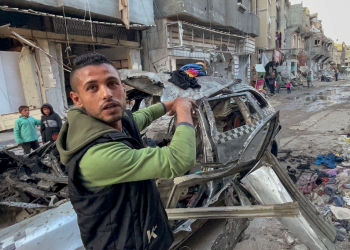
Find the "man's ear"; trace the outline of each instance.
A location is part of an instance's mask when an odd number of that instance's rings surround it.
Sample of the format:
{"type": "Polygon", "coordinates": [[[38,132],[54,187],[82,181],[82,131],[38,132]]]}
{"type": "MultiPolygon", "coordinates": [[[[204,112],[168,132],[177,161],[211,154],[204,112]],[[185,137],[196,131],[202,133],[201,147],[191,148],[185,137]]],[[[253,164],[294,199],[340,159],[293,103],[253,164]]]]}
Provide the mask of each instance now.
{"type": "Polygon", "coordinates": [[[83,105],[80,98],[78,93],[71,91],[70,93],[70,97],[73,101],[76,106],[80,108],[84,106],[83,105]]]}
{"type": "Polygon", "coordinates": [[[126,94],[126,90],[125,85],[124,83],[121,83],[125,94],[126,94]]]}

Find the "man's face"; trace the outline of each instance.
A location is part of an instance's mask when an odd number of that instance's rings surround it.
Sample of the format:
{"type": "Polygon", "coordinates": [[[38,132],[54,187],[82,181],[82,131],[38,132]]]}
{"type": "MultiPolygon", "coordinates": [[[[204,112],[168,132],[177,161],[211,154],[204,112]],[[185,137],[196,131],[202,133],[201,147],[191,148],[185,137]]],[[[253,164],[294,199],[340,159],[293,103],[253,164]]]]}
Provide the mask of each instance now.
{"type": "Polygon", "coordinates": [[[43,113],[48,116],[49,115],[51,111],[50,108],[46,107],[43,108],[43,113]]]}
{"type": "Polygon", "coordinates": [[[27,117],[29,117],[29,112],[30,114],[29,109],[30,108],[25,108],[20,112],[22,116],[27,117]]]}
{"type": "Polygon", "coordinates": [[[125,85],[121,82],[119,74],[113,66],[108,64],[103,64],[99,65],[91,65],[77,70],[74,75],[72,80],[74,81],[77,91],[78,92],[71,92],[70,96],[74,102],[79,107],[84,107],[89,115],[102,121],[109,125],[113,125],[122,118],[122,114],[126,107],[126,94],[125,85]]]}

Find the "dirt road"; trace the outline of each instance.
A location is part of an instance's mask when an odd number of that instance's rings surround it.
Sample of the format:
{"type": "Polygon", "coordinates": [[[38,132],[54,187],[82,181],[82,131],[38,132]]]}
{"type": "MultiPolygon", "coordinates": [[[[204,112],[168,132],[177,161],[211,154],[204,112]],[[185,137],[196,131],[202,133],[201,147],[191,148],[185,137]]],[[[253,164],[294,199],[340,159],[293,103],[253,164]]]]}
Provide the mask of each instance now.
{"type": "MultiPolygon", "coordinates": [[[[350,80],[326,83],[314,83],[315,86],[308,89],[294,90],[291,94],[287,94],[285,90],[276,96],[269,99],[269,102],[278,110],[280,110],[280,120],[282,127],[280,148],[285,149],[293,149],[293,155],[303,154],[316,157],[319,154],[325,154],[329,152],[342,154],[350,156],[350,144],[342,141],[339,135],[350,133],[350,127],[348,123],[350,119],[350,80]]],[[[296,249],[301,243],[292,235],[274,218],[257,218],[252,221],[249,227],[246,231],[246,239],[242,241],[236,246],[235,250],[296,249]]],[[[223,231],[224,220],[213,220],[208,222],[180,247],[181,250],[210,250],[212,245],[216,239],[223,231]]],[[[350,249],[349,242],[338,242],[338,249],[350,249]]]]}

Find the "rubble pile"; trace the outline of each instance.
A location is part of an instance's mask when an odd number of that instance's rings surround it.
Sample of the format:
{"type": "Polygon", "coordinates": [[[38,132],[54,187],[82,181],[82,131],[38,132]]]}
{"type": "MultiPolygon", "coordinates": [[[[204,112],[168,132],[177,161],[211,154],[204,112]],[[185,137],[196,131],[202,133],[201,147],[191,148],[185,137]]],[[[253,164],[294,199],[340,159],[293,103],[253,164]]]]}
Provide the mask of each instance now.
{"type": "Polygon", "coordinates": [[[64,167],[59,160],[59,155],[54,143],[50,145],[45,145],[40,149],[25,156],[16,155],[12,152],[5,148],[0,151],[0,214],[1,218],[6,218],[6,220],[0,223],[0,229],[19,222],[51,208],[56,207],[68,201],[68,178],[64,167]]]}
{"type": "Polygon", "coordinates": [[[340,241],[350,240],[350,159],[345,156],[341,156],[330,153],[325,155],[319,155],[315,158],[307,155],[292,155],[292,150],[283,150],[279,156],[279,161],[284,162],[287,166],[287,170],[290,177],[298,188],[300,192],[304,194],[311,202],[320,214],[324,216],[326,220],[332,221],[337,231],[337,240],[340,241]]]}

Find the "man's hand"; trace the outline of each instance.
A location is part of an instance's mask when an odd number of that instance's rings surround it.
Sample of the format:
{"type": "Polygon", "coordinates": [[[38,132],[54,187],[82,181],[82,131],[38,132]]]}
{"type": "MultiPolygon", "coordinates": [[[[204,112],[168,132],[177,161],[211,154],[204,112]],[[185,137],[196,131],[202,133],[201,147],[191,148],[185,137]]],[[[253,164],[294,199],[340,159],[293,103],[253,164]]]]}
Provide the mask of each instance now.
{"type": "Polygon", "coordinates": [[[170,116],[177,114],[177,121],[178,123],[185,122],[189,123],[193,125],[193,117],[195,113],[195,108],[198,108],[194,101],[191,100],[186,98],[180,97],[173,101],[172,105],[167,105],[167,104],[171,104],[170,102],[166,104],[167,108],[167,114],[170,116]],[[168,109],[169,106],[169,111],[168,109]]]}
{"type": "Polygon", "coordinates": [[[181,109],[186,109],[193,110],[194,112],[194,108],[198,108],[194,101],[186,98],[180,97],[179,97],[172,101],[173,103],[170,108],[170,110],[167,110],[167,115],[172,116],[176,114],[181,109]]]}

